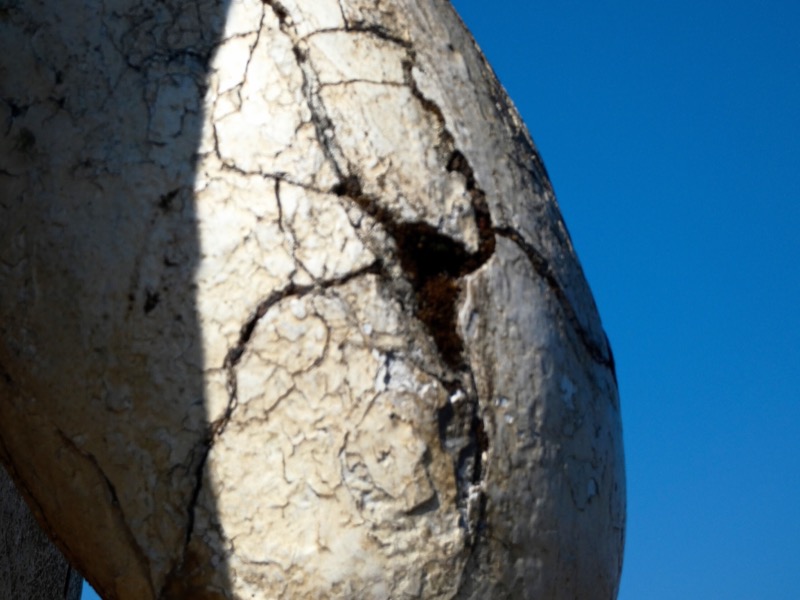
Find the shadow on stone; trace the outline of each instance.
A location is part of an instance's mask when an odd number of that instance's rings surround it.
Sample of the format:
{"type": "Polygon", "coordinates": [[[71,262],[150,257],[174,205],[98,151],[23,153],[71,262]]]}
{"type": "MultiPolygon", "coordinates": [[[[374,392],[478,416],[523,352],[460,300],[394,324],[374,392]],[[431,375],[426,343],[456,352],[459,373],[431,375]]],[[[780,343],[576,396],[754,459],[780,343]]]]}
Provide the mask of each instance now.
{"type": "Polygon", "coordinates": [[[203,490],[203,471],[213,432],[204,380],[205,361],[194,277],[201,256],[194,195],[210,65],[224,28],[228,1],[205,0],[195,3],[147,0],[115,0],[111,2],[39,2],[0,2],[0,340],[0,456],[46,532],[104,598],[224,597],[229,581],[225,559],[211,551],[217,525],[212,491],[203,490]],[[204,501],[203,515],[195,514],[199,497],[204,501]]]}

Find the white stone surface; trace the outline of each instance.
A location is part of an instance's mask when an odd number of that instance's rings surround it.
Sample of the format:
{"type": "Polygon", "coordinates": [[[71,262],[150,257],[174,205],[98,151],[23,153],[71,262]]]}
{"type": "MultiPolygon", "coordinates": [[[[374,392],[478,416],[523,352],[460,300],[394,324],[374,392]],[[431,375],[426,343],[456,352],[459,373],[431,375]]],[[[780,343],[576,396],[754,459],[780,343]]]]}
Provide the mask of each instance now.
{"type": "Polygon", "coordinates": [[[11,8],[0,22],[0,158],[0,316],[0,448],[70,556],[107,598],[614,598],[621,566],[625,510],[620,414],[611,352],[538,155],[516,113],[449,4],[427,0],[306,0],[179,3],[132,0],[81,8],[43,0],[11,8]]]}

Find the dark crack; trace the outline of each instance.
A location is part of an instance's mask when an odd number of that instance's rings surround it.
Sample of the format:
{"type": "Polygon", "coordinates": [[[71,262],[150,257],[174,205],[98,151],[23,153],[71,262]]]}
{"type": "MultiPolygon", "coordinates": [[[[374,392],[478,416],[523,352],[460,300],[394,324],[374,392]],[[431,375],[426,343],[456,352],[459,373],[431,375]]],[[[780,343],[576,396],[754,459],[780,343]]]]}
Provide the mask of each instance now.
{"type": "Polygon", "coordinates": [[[290,284],[284,288],[274,291],[264,300],[260,303],[241,328],[237,342],[228,352],[225,357],[223,367],[226,371],[229,402],[225,412],[221,417],[211,424],[209,430],[208,451],[213,442],[213,438],[223,432],[237,405],[237,385],[235,367],[240,361],[259,321],[271,308],[288,297],[300,297],[316,291],[343,285],[356,278],[369,274],[379,274],[382,270],[382,265],[377,261],[369,265],[340,277],[304,285],[290,284]]]}
{"type": "Polygon", "coordinates": [[[277,0],[262,0],[264,5],[270,7],[276,16],[282,29],[288,26],[291,17],[287,8],[277,0]]]}
{"type": "Polygon", "coordinates": [[[482,207],[475,210],[479,224],[480,242],[478,252],[470,253],[463,243],[444,234],[429,224],[421,221],[408,222],[399,220],[374,197],[365,194],[357,177],[350,174],[330,191],[340,196],[345,196],[354,202],[366,213],[378,221],[395,242],[398,261],[415,294],[415,316],[422,322],[433,339],[444,362],[452,368],[457,370],[466,368],[463,352],[463,341],[458,333],[456,324],[458,297],[461,291],[461,278],[473,272],[486,262],[494,250],[494,241],[489,214],[484,202],[482,207]]]}
{"type": "Polygon", "coordinates": [[[437,416],[440,439],[445,450],[453,457],[457,486],[457,502],[461,515],[461,524],[469,535],[470,540],[474,543],[476,534],[484,530],[485,498],[481,488],[481,483],[485,475],[484,455],[489,449],[489,442],[475,393],[468,394],[458,387],[450,385],[451,400],[438,410],[437,416]],[[477,492],[480,493],[478,511],[471,507],[471,496],[477,492]]]}
{"type": "Polygon", "coordinates": [[[599,345],[593,338],[590,332],[582,325],[575,309],[569,299],[552,266],[546,258],[516,230],[507,226],[494,228],[497,235],[504,237],[515,243],[526,256],[537,274],[543,279],[555,297],[564,312],[566,320],[578,336],[589,355],[595,362],[609,368],[616,383],[616,376],[614,359],[607,338],[605,338],[605,347],[599,345]]]}
{"type": "Polygon", "coordinates": [[[143,310],[144,314],[148,314],[154,310],[158,304],[160,300],[160,295],[157,291],[153,291],[149,289],[145,289],[145,300],[143,310]]]}
{"type": "Polygon", "coordinates": [[[159,209],[165,213],[169,213],[173,208],[176,202],[174,202],[181,190],[180,188],[175,188],[163,194],[159,198],[158,205],[159,209]]]}
{"type": "Polygon", "coordinates": [[[224,414],[210,425],[207,444],[208,448],[202,462],[204,462],[213,442],[213,438],[223,432],[237,405],[237,384],[235,368],[240,361],[259,321],[272,307],[289,297],[300,297],[316,291],[343,285],[356,278],[370,273],[377,274],[383,269],[378,261],[340,277],[304,285],[290,284],[284,288],[273,292],[260,303],[241,328],[237,342],[228,352],[225,357],[223,367],[226,371],[229,402],[224,414]]]}
{"type": "Polygon", "coordinates": [[[339,277],[321,281],[306,285],[299,285],[292,283],[280,290],[272,292],[266,299],[262,301],[240,330],[239,338],[236,345],[229,350],[224,361],[224,368],[231,369],[237,365],[242,356],[259,320],[265,315],[272,306],[289,297],[300,297],[314,291],[327,289],[343,285],[354,279],[367,274],[379,274],[382,270],[379,262],[375,262],[367,266],[339,277]]]}
{"type": "Polygon", "coordinates": [[[366,33],[383,40],[400,46],[406,48],[411,48],[411,42],[395,35],[388,29],[379,24],[360,21],[359,22],[347,23],[344,30],[348,32],[366,33]]]}
{"type": "Polygon", "coordinates": [[[197,446],[202,454],[195,468],[194,483],[189,503],[183,552],[180,560],[166,578],[162,593],[170,597],[183,597],[176,590],[181,590],[181,579],[185,573],[197,567],[191,563],[197,559],[190,550],[190,544],[194,533],[196,509],[199,498],[202,491],[204,470],[215,438],[223,433],[237,406],[237,384],[235,368],[241,359],[251,338],[259,320],[276,304],[289,297],[299,297],[315,291],[342,285],[357,277],[370,273],[378,273],[381,267],[377,262],[338,278],[323,281],[308,285],[297,285],[293,283],[282,289],[275,291],[259,304],[257,308],[242,327],[236,345],[229,350],[222,365],[226,372],[229,401],[224,414],[218,419],[210,424],[205,435],[197,446]]]}
{"type": "MultiPolygon", "coordinates": [[[[314,127],[317,140],[325,156],[331,165],[338,178],[342,179],[344,175],[341,165],[347,163],[343,153],[336,145],[335,141],[334,126],[318,93],[321,86],[306,53],[298,43],[297,36],[290,28],[288,21],[289,14],[281,4],[272,0],[262,0],[266,5],[272,8],[278,18],[281,30],[290,40],[292,44],[292,51],[302,75],[302,89],[311,117],[311,122],[314,127]]],[[[348,170],[354,170],[349,165],[348,170]]]]}
{"type": "MultiPolygon", "coordinates": [[[[137,541],[133,532],[130,528],[113,482],[108,478],[94,455],[78,447],[72,439],[60,430],[56,430],[63,445],[86,460],[94,469],[104,483],[110,497],[112,513],[116,516],[116,521],[141,568],[149,587],[152,586],[149,576],[150,570],[150,562],[146,554],[137,541]]],[[[151,594],[155,591],[151,588],[151,594]]]]}
{"type": "Polygon", "coordinates": [[[181,587],[181,582],[186,578],[186,574],[194,570],[196,565],[193,564],[193,554],[190,546],[195,529],[196,513],[197,506],[203,486],[203,476],[208,457],[213,444],[213,431],[210,427],[204,436],[192,449],[190,463],[194,462],[194,458],[199,451],[201,455],[194,469],[194,483],[188,505],[186,530],[184,536],[184,542],[180,558],[166,576],[160,594],[156,597],[161,598],[175,597],[174,590],[181,587]]]}
{"type": "Polygon", "coordinates": [[[415,52],[409,48],[408,58],[403,65],[406,83],[423,108],[431,114],[437,123],[438,139],[436,150],[445,169],[450,172],[459,172],[464,178],[466,191],[469,196],[479,236],[478,251],[470,252],[462,242],[444,234],[428,223],[402,221],[376,199],[364,193],[359,177],[351,170],[331,191],[338,195],[347,197],[378,222],[395,242],[397,259],[414,292],[414,316],[421,321],[432,338],[444,363],[459,375],[455,381],[443,382],[453,397],[460,393],[463,399],[445,405],[438,413],[440,439],[443,447],[452,458],[457,484],[457,501],[462,523],[473,545],[484,528],[486,499],[480,484],[485,474],[484,453],[488,451],[490,441],[484,427],[478,395],[457,323],[458,302],[464,277],[475,271],[488,261],[495,251],[495,233],[485,193],[477,184],[473,169],[462,152],[457,149],[440,107],[422,94],[413,78],[415,52]],[[471,506],[477,493],[477,507],[471,506]]]}
{"type": "MultiPolygon", "coordinates": [[[[470,510],[470,503],[484,476],[483,453],[488,450],[489,440],[484,427],[475,383],[457,324],[458,304],[464,278],[487,262],[495,250],[495,233],[485,193],[477,184],[473,169],[462,152],[458,150],[441,108],[421,92],[412,76],[417,57],[411,43],[396,37],[382,27],[347,23],[348,31],[362,31],[406,48],[406,58],[403,62],[404,82],[425,111],[434,117],[438,139],[435,148],[444,171],[460,173],[463,177],[478,231],[478,249],[470,252],[463,242],[445,234],[423,221],[404,221],[381,202],[379,198],[365,193],[358,166],[349,163],[336,139],[335,127],[319,95],[320,85],[316,74],[291,24],[291,15],[278,0],[263,0],[275,13],[282,32],[292,40],[293,52],[303,76],[303,91],[309,108],[317,139],[340,182],[329,191],[348,200],[374,219],[392,239],[395,249],[395,258],[413,291],[413,314],[429,334],[450,374],[439,377],[452,395],[461,394],[461,402],[444,407],[439,414],[441,444],[452,457],[457,481],[459,510],[465,527],[474,541],[474,532],[483,528],[484,508],[470,510]]],[[[242,355],[258,320],[276,302],[288,295],[303,293],[304,289],[292,286],[275,296],[268,298],[242,328],[239,342],[229,353],[226,362],[230,374],[242,355]]],[[[405,294],[381,263],[378,268],[385,284],[401,297],[405,294]]],[[[478,490],[480,507],[485,507],[485,498],[478,490]]]]}
{"type": "MultiPolygon", "coordinates": [[[[465,391],[450,385],[451,401],[439,410],[438,416],[440,439],[454,460],[458,496],[457,501],[463,526],[467,533],[472,553],[478,546],[479,539],[485,536],[487,498],[482,488],[486,468],[484,457],[490,448],[490,440],[484,425],[481,404],[471,367],[463,355],[459,367],[464,375],[465,391]],[[464,396],[460,401],[455,401],[460,393],[464,396]]],[[[464,177],[466,190],[469,195],[479,236],[478,251],[460,256],[460,269],[457,276],[451,274],[450,285],[457,285],[447,319],[452,336],[456,337],[462,355],[464,346],[456,325],[457,302],[462,278],[475,271],[488,261],[494,253],[496,245],[495,231],[485,193],[477,183],[474,171],[467,158],[456,146],[454,137],[448,128],[444,113],[436,102],[426,97],[418,87],[413,74],[416,58],[414,50],[409,48],[403,66],[405,81],[413,95],[438,123],[439,138],[438,151],[447,171],[460,173],[464,177]]],[[[460,249],[463,253],[466,249],[460,244],[460,249]]]]}
{"type": "MultiPolygon", "coordinates": [[[[484,475],[483,455],[490,445],[484,428],[479,402],[470,367],[464,354],[464,343],[457,328],[457,308],[463,277],[475,271],[491,257],[495,247],[494,233],[483,193],[475,187],[470,175],[467,180],[473,191],[474,207],[479,226],[480,240],[478,251],[471,254],[461,242],[443,234],[427,223],[400,221],[374,198],[363,193],[359,179],[351,175],[332,189],[334,193],[349,198],[382,225],[395,242],[398,261],[414,292],[414,315],[421,321],[432,338],[444,362],[462,376],[452,381],[442,381],[452,395],[461,394],[464,398],[457,403],[449,402],[438,412],[440,438],[443,448],[452,456],[457,484],[457,500],[462,524],[473,541],[483,527],[485,511],[485,497],[481,493],[477,514],[470,510],[471,494],[480,489],[480,482],[484,475]]],[[[461,165],[457,154],[448,166],[469,169],[465,162],[461,165]]]]}

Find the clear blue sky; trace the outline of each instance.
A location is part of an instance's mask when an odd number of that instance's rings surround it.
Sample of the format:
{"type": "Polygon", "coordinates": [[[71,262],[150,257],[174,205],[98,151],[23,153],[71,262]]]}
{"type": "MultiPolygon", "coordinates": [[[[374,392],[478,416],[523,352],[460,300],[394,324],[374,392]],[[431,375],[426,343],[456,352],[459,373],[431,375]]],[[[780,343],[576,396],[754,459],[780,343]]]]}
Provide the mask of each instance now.
{"type": "Polygon", "coordinates": [[[628,483],[628,533],[620,600],[797,600],[800,596],[800,237],[800,2],[789,0],[711,2],[707,0],[655,2],[456,0],[455,4],[521,112],[543,156],[615,352],[623,407],[628,483]]]}
{"type": "Polygon", "coordinates": [[[454,0],[457,7],[522,114],[544,158],[615,353],[621,393],[628,482],[628,531],[620,600],[797,600],[800,594],[800,1],[559,1],[454,0]]]}

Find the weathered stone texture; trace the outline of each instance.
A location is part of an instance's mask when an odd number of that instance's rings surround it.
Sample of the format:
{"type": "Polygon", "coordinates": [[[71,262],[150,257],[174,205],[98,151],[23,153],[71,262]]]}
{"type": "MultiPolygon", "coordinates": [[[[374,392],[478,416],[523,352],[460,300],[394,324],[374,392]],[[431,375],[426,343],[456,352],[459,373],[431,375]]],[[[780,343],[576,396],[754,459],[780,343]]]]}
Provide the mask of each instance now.
{"type": "Polygon", "coordinates": [[[14,5],[1,20],[3,47],[14,45],[24,65],[1,64],[13,77],[2,84],[0,162],[0,283],[6,291],[0,299],[0,434],[10,462],[75,561],[107,598],[614,598],[621,566],[625,505],[620,415],[612,355],[539,156],[512,106],[449,3],[427,0],[241,0],[193,3],[126,0],[75,12],[72,2],[14,5]],[[81,514],[87,502],[98,512],[81,514]]]}

